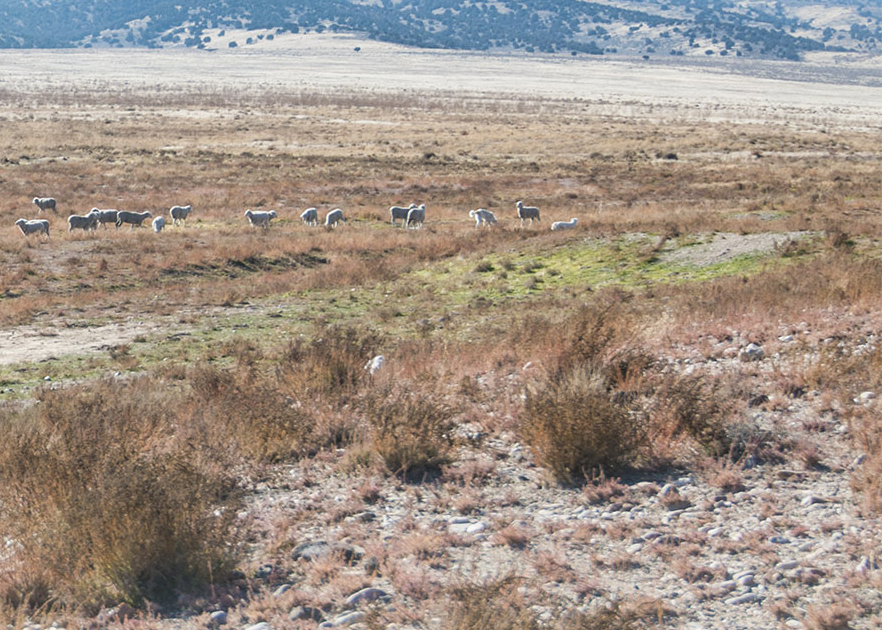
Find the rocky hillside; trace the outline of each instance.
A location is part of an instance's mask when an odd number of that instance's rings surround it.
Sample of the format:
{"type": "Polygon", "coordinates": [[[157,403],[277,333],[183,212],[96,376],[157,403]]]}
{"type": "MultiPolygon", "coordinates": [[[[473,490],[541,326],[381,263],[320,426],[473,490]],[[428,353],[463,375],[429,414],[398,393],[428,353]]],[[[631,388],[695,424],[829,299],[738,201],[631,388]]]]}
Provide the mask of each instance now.
{"type": "Polygon", "coordinates": [[[564,54],[736,56],[798,60],[808,52],[824,49],[874,53],[882,36],[882,6],[850,0],[748,0],[604,0],[598,3],[579,0],[496,0],[488,3],[463,0],[269,0],[257,4],[243,0],[135,0],[120,4],[107,0],[27,0],[0,8],[0,48],[35,48],[113,46],[235,48],[287,33],[335,31],[361,33],[372,39],[421,47],[478,50],[513,50],[564,54]]]}

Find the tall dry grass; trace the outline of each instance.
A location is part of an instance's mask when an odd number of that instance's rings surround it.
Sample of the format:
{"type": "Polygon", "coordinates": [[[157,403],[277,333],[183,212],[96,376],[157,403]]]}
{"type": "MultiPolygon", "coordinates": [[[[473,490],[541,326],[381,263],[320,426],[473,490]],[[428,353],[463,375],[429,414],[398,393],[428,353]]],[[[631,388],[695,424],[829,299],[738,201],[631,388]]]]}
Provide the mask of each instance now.
{"type": "Polygon", "coordinates": [[[173,601],[179,592],[224,580],[237,561],[236,512],[239,496],[223,461],[213,458],[210,445],[189,440],[193,433],[179,425],[177,395],[147,377],[123,385],[107,381],[67,390],[46,390],[39,395],[34,405],[20,412],[3,410],[0,462],[0,521],[8,540],[0,596],[8,606],[29,609],[37,607],[92,611],[103,605],[125,602],[138,606],[148,601],[173,601]]]}

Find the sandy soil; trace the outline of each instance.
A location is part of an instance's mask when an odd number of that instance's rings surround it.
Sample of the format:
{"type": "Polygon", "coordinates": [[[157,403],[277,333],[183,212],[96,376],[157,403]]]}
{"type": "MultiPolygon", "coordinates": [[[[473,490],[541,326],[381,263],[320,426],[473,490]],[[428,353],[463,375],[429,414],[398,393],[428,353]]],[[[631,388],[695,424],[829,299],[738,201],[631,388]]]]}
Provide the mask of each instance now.
{"type": "Polygon", "coordinates": [[[807,63],[682,60],[625,60],[609,57],[566,57],[549,55],[495,54],[455,51],[430,51],[359,39],[351,35],[287,35],[253,46],[216,50],[172,49],[158,50],[112,49],[30,51],[0,50],[0,89],[37,94],[50,90],[91,89],[127,92],[220,89],[303,91],[319,90],[410,91],[517,94],[541,98],[584,99],[588,112],[659,118],[669,116],[814,125],[848,125],[877,128],[882,117],[882,68],[865,60],[845,60],[842,56],[816,55],[807,63]]]}

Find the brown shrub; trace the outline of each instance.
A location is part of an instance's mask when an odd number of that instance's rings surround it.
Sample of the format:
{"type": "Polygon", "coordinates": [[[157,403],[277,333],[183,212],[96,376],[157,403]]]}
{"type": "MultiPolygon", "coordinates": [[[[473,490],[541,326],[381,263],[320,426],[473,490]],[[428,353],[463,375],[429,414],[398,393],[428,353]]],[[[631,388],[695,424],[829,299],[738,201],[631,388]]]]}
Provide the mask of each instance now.
{"type": "Polygon", "coordinates": [[[134,604],[171,598],[176,592],[221,579],[234,563],[237,545],[234,527],[238,494],[222,463],[208,454],[210,448],[179,435],[176,414],[181,401],[150,379],[138,379],[129,384],[106,382],[64,390],[41,392],[36,405],[19,413],[5,412],[0,425],[4,434],[0,444],[0,503],[7,507],[0,515],[0,527],[16,543],[15,552],[8,560],[0,594],[12,606],[32,607],[42,605],[89,609],[121,601],[134,604]]]}
{"type": "Polygon", "coordinates": [[[612,401],[604,376],[588,367],[565,373],[539,387],[527,391],[520,431],[521,437],[531,448],[538,464],[548,470],[557,481],[570,483],[599,474],[638,464],[641,459],[645,426],[642,419],[630,413],[628,407],[612,401]]]}
{"type": "Polygon", "coordinates": [[[428,473],[435,473],[444,465],[450,463],[454,441],[453,431],[455,427],[453,420],[456,410],[437,393],[424,391],[426,384],[397,384],[379,386],[365,397],[364,410],[368,431],[369,448],[381,457],[389,472],[415,478],[428,473]]]}

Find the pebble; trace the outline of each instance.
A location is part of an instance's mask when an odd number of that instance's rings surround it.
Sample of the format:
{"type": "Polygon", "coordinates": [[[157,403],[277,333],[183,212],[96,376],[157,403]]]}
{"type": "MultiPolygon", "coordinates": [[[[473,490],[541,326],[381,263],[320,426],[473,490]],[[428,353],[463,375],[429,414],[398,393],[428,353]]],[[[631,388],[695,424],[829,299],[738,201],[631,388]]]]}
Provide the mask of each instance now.
{"type": "Polygon", "coordinates": [[[224,625],[227,623],[228,616],[226,611],[222,610],[218,610],[211,613],[209,619],[209,624],[214,627],[224,625]]]}
{"type": "Polygon", "coordinates": [[[467,527],[466,532],[470,534],[477,534],[482,532],[486,530],[486,524],[480,521],[475,523],[471,524],[467,527]]]}
{"type": "Polygon", "coordinates": [[[331,621],[324,622],[318,626],[321,628],[330,628],[350,625],[364,620],[366,616],[364,612],[360,611],[354,611],[340,615],[331,621]]]}
{"type": "Polygon", "coordinates": [[[317,622],[323,621],[324,616],[321,610],[317,608],[302,605],[292,608],[289,612],[288,619],[292,621],[305,620],[309,620],[317,622]]]}
{"type": "Polygon", "coordinates": [[[791,560],[789,561],[784,561],[780,562],[775,565],[775,569],[778,571],[787,571],[795,568],[800,564],[796,561],[791,560]]]}
{"type": "Polygon", "coordinates": [[[270,624],[267,622],[259,622],[247,627],[246,630],[270,630],[270,624]]]}
{"type": "Polygon", "coordinates": [[[372,587],[368,587],[351,594],[346,600],[346,604],[349,606],[356,606],[362,603],[367,603],[379,600],[383,601],[387,601],[391,599],[390,595],[381,589],[372,587]]]}
{"type": "Polygon", "coordinates": [[[734,597],[726,599],[724,603],[730,606],[756,602],[759,600],[759,596],[754,593],[746,593],[741,595],[734,597]]]}
{"type": "Polygon", "coordinates": [[[750,343],[737,354],[740,361],[745,362],[757,361],[762,360],[765,356],[764,350],[756,344],[750,343]]]}
{"type": "Polygon", "coordinates": [[[272,597],[274,598],[278,598],[285,594],[285,593],[291,589],[292,585],[290,584],[282,584],[273,592],[272,597]]]}

